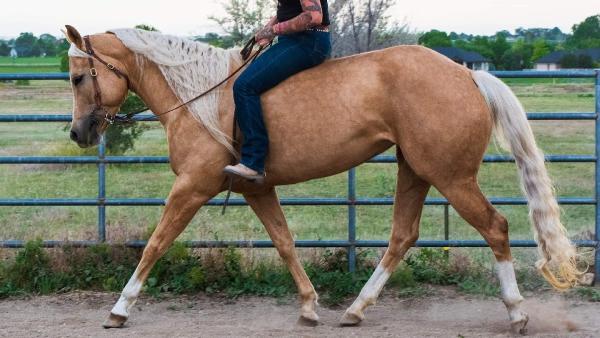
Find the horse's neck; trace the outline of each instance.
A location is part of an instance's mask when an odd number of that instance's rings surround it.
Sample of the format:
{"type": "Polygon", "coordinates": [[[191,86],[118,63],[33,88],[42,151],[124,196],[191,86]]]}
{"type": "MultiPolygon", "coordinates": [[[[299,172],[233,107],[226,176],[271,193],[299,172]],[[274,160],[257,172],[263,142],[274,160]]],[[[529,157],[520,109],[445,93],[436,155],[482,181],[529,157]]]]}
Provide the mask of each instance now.
{"type": "MultiPolygon", "coordinates": [[[[157,65],[146,59],[140,63],[136,62],[128,67],[131,74],[130,78],[132,79],[131,90],[137,94],[154,114],[159,114],[177,106],[180,102],[169,86],[157,65]]],[[[158,117],[160,121],[165,127],[179,117],[178,110],[168,114],[162,115],[158,117]]]]}

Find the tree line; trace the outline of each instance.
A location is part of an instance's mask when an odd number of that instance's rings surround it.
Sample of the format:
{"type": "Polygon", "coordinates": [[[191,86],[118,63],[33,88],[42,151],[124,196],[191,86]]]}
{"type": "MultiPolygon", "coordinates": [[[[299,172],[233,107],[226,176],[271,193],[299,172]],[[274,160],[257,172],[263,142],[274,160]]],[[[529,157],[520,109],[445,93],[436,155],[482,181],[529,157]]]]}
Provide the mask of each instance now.
{"type": "Polygon", "coordinates": [[[573,25],[571,34],[562,33],[559,28],[547,29],[530,29],[518,28],[513,35],[507,31],[501,31],[492,36],[477,36],[445,32],[437,30],[430,30],[419,37],[419,43],[431,48],[440,47],[456,47],[470,51],[477,52],[489,59],[496,69],[503,70],[518,70],[532,68],[535,62],[544,56],[554,51],[566,51],[565,55],[560,61],[562,68],[592,68],[600,66],[590,56],[577,53],[578,50],[592,48],[600,48],[600,14],[586,18],[583,22],[573,25]]]}
{"type": "Polygon", "coordinates": [[[65,39],[56,37],[50,34],[41,34],[39,37],[29,32],[22,32],[17,38],[6,40],[0,40],[0,56],[9,56],[12,48],[14,47],[18,54],[18,56],[24,57],[57,56],[62,52],[67,50],[69,46],[65,39]]]}
{"type": "MultiPolygon", "coordinates": [[[[551,29],[537,28],[531,29],[517,28],[513,34],[505,29],[492,36],[485,36],[435,30],[423,33],[412,29],[406,22],[398,22],[388,14],[388,10],[398,2],[394,0],[330,0],[329,4],[332,21],[330,29],[332,37],[333,57],[339,57],[401,44],[419,44],[429,47],[456,47],[479,53],[491,60],[496,69],[514,70],[531,68],[538,59],[554,51],[563,50],[567,52],[585,48],[600,48],[600,15],[590,16],[580,23],[573,25],[571,33],[565,33],[556,27],[551,29]]],[[[226,34],[209,33],[203,36],[194,37],[195,40],[206,42],[218,47],[227,48],[242,44],[275,13],[274,1],[266,0],[223,0],[225,16],[209,18],[219,24],[226,34]]],[[[19,56],[49,56],[64,55],[69,46],[65,39],[43,34],[38,37],[31,33],[26,32],[13,39],[0,41],[0,56],[8,56],[13,45],[19,56]]],[[[567,53],[561,62],[563,68],[590,68],[597,66],[589,56],[567,53]]]]}

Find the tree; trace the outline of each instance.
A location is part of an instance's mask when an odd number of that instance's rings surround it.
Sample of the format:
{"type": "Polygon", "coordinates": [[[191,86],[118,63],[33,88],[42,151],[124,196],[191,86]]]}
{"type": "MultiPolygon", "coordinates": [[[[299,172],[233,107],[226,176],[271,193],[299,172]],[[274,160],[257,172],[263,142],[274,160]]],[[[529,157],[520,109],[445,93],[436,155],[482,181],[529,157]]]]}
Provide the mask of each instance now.
{"type": "Polygon", "coordinates": [[[493,59],[494,52],[492,51],[491,44],[488,38],[484,36],[475,36],[469,41],[459,40],[454,43],[455,47],[461,48],[467,50],[476,52],[484,56],[489,59],[493,59]]]}
{"type": "Polygon", "coordinates": [[[135,26],[134,27],[134,28],[142,30],[150,31],[161,32],[158,29],[153,26],[146,24],[139,24],[135,26]]]}
{"type": "MultiPolygon", "coordinates": [[[[136,139],[140,137],[149,127],[146,125],[138,123],[134,123],[130,124],[112,124],[106,131],[107,144],[106,145],[108,153],[113,154],[122,154],[129,150],[134,149],[136,139]]],[[[134,112],[144,108],[145,104],[138,96],[131,92],[129,92],[127,97],[121,107],[120,112],[125,113],[134,112]]]]}
{"type": "Polygon", "coordinates": [[[532,67],[532,63],[531,59],[533,52],[533,46],[522,39],[519,39],[514,43],[510,49],[505,52],[502,58],[503,60],[503,68],[507,70],[518,70],[527,69],[532,67]]]}
{"type": "Polygon", "coordinates": [[[234,47],[234,43],[231,37],[232,36],[222,36],[216,33],[206,33],[204,37],[199,37],[195,38],[195,41],[199,41],[207,43],[213,46],[226,49],[234,47]]]}
{"type": "Polygon", "coordinates": [[[577,67],[580,68],[585,69],[589,69],[594,67],[594,62],[591,56],[583,54],[579,54],[577,60],[577,67]]]}
{"type": "Polygon", "coordinates": [[[452,41],[450,37],[447,33],[441,31],[435,30],[431,30],[420,37],[418,41],[420,44],[430,48],[439,47],[448,47],[452,46],[452,41]]]}
{"type": "Polygon", "coordinates": [[[56,56],[56,55],[58,48],[58,40],[53,35],[49,34],[43,34],[39,37],[38,42],[39,46],[42,53],[45,53],[46,56],[56,56]]]}
{"type": "Polygon", "coordinates": [[[410,29],[407,23],[390,22],[390,17],[386,14],[390,7],[395,4],[395,0],[335,0],[330,2],[329,10],[332,23],[330,27],[332,43],[332,53],[333,57],[344,56],[387,47],[400,44],[415,44],[418,39],[418,34],[410,29]]]}
{"type": "Polygon", "coordinates": [[[495,37],[490,43],[490,47],[493,54],[491,58],[493,62],[497,69],[504,69],[503,57],[507,51],[511,48],[510,44],[506,41],[506,35],[502,33],[498,33],[495,37]]]}
{"type": "Polygon", "coordinates": [[[19,55],[27,57],[32,56],[40,56],[40,49],[39,45],[38,40],[32,33],[26,32],[19,35],[19,37],[15,41],[15,47],[19,55]]]}
{"type": "Polygon", "coordinates": [[[567,46],[572,49],[595,48],[600,47],[600,15],[597,15],[586,18],[582,23],[573,25],[573,32],[572,36],[568,38],[567,42],[567,46]]]}
{"type": "Polygon", "coordinates": [[[219,24],[225,32],[229,34],[234,45],[241,45],[268,21],[268,18],[272,17],[275,13],[272,1],[266,0],[228,0],[228,2],[223,4],[224,8],[227,13],[225,17],[219,18],[211,15],[209,18],[219,24]]]}
{"type": "Polygon", "coordinates": [[[551,52],[551,48],[544,39],[538,39],[534,42],[533,47],[533,51],[531,59],[532,63],[551,52]]]}
{"type": "Polygon", "coordinates": [[[0,56],[9,56],[10,52],[11,49],[6,41],[0,40],[0,56]]]}
{"type": "Polygon", "coordinates": [[[566,68],[564,69],[573,68],[593,68],[595,65],[591,56],[584,54],[567,53],[560,61],[561,68],[566,68]]]}

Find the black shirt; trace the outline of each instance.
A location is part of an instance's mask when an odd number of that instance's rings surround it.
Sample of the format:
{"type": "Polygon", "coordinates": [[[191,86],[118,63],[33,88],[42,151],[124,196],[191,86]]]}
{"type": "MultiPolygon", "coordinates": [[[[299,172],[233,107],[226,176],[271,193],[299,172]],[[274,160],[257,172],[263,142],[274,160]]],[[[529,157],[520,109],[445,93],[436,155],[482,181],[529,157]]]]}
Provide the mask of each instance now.
{"type": "MultiPolygon", "coordinates": [[[[303,12],[300,0],[278,0],[277,13],[277,18],[278,22],[283,22],[291,19],[303,12]]],[[[329,25],[330,23],[327,0],[320,0],[321,5],[322,9],[322,16],[323,18],[321,24],[325,26],[329,25]]]]}

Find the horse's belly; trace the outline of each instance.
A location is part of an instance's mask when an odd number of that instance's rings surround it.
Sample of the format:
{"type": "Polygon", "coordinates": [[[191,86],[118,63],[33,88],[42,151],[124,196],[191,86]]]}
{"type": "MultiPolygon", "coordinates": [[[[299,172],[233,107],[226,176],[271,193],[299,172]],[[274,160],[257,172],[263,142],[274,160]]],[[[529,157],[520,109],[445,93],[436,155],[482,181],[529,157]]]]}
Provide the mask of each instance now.
{"type": "Polygon", "coordinates": [[[301,127],[285,129],[277,129],[285,132],[274,131],[270,136],[270,147],[266,165],[266,170],[270,181],[275,185],[295,183],[336,174],[342,172],[359,164],[384,151],[393,145],[390,135],[382,131],[378,132],[371,128],[358,128],[342,123],[342,128],[336,128],[332,124],[324,122],[316,125],[305,124],[301,127]]]}

